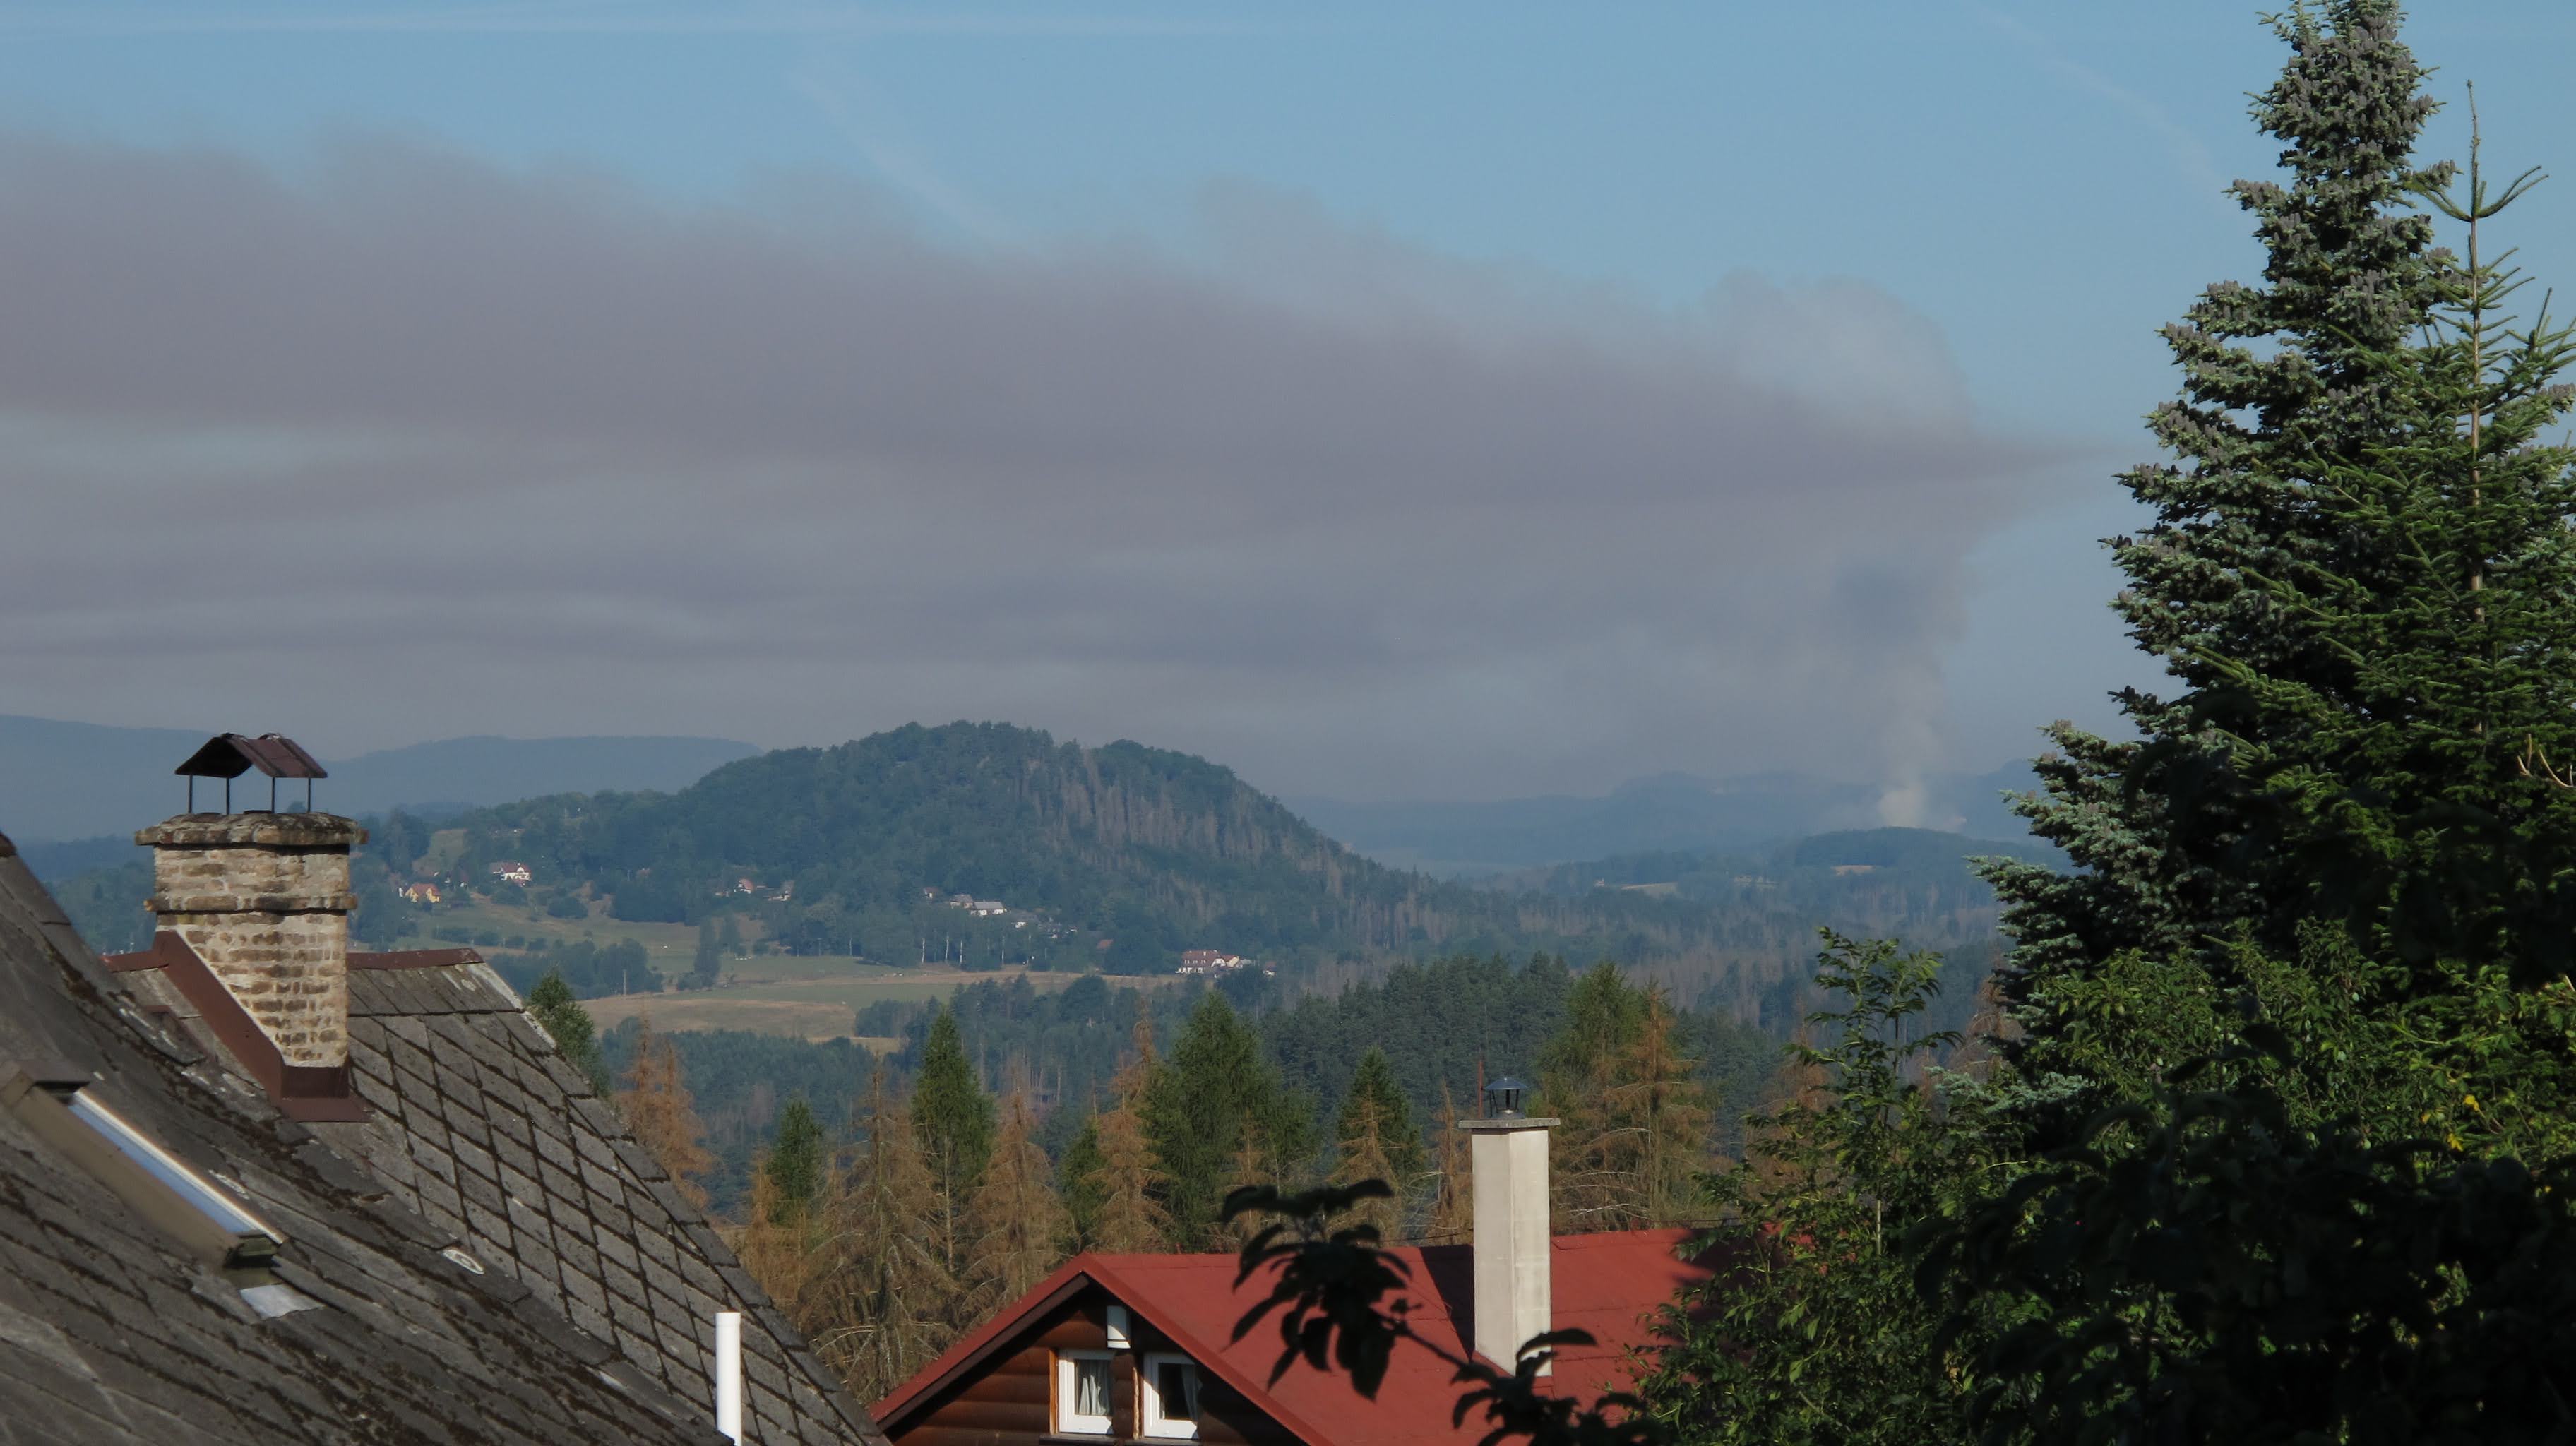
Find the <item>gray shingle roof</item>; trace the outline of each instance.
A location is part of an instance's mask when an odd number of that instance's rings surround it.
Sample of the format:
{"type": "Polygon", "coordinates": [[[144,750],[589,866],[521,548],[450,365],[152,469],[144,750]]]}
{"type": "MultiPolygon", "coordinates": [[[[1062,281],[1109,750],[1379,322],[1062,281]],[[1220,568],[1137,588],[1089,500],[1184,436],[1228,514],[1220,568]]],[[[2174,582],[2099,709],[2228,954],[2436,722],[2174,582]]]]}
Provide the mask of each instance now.
{"type": "MultiPolygon", "coordinates": [[[[731,1250],[559,1052],[498,975],[479,962],[449,963],[458,950],[375,957],[410,965],[350,970],[349,1060],[353,1087],[370,1114],[364,1122],[307,1125],[339,1159],[485,1263],[527,1287],[539,1304],[562,1315],[669,1392],[694,1401],[709,1395],[714,1313],[738,1309],[744,1318],[745,1441],[765,1446],[882,1442],[881,1435],[742,1268],[731,1250]]],[[[136,998],[192,1022],[196,1012],[154,969],[118,974],[136,998]]],[[[223,1059],[217,1037],[200,1029],[196,1039],[223,1059]]]]}
{"type": "Polygon", "coordinates": [[[92,1080],[84,1087],[159,1145],[230,1188],[286,1237],[275,1275],[322,1307],[264,1319],[221,1274],[188,1256],[13,1116],[0,1111],[0,1442],[171,1445],[290,1442],[705,1443],[720,1441],[697,1394],[666,1391],[661,1378],[587,1333],[503,1269],[474,1274],[441,1254],[457,1236],[391,1197],[389,1191],[120,991],[3,838],[0,842],[0,1062],[66,1061],[92,1080]]]}
{"type": "Polygon", "coordinates": [[[692,1392],[710,1378],[708,1323],[719,1309],[744,1311],[746,1440],[806,1445],[876,1438],[874,1427],[740,1266],[731,1250],[526,1013],[511,990],[486,965],[352,970],[350,1035],[354,1086],[373,1112],[365,1123],[316,1125],[315,1131],[386,1183],[395,1197],[528,1285],[538,1297],[678,1393],[692,1392]]]}

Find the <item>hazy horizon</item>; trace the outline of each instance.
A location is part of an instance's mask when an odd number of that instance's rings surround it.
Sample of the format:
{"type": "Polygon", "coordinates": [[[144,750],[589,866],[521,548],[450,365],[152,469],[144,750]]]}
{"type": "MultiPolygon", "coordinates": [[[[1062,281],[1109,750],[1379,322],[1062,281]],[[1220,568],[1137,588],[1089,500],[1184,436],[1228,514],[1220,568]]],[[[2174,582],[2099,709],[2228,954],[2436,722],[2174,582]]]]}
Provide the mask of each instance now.
{"type": "MultiPolygon", "coordinates": [[[[2093,540],[2132,521],[2111,473],[2153,455],[2137,419],[2173,387],[2156,332],[2204,285],[2260,265],[2225,181],[2268,173],[2275,150],[2242,115],[2283,54],[2249,9],[2205,2],[2102,15],[1987,4],[1613,18],[1503,9],[1146,7],[1111,21],[1027,5],[899,22],[857,10],[534,4],[501,12],[260,2],[223,9],[0,15],[0,460],[14,478],[0,535],[0,710],[120,725],[270,728],[346,754],[458,736],[688,735],[825,746],[913,720],[1002,719],[1094,744],[1124,737],[1211,757],[1275,794],[1394,801],[1597,795],[1637,776],[1795,771],[1878,784],[1888,822],[1923,818],[1923,780],[2029,757],[2051,718],[2108,726],[2107,690],[2152,679],[2105,608],[2117,581],[2093,540]]],[[[2524,38],[2576,26],[2536,3],[2416,17],[2408,33],[2445,105],[2426,152],[2462,149],[2461,82],[2476,79],[2493,164],[2547,163],[2576,106],[2524,38]]],[[[2575,252],[2563,183],[2519,207],[2507,240],[2545,285],[2575,252]]]]}

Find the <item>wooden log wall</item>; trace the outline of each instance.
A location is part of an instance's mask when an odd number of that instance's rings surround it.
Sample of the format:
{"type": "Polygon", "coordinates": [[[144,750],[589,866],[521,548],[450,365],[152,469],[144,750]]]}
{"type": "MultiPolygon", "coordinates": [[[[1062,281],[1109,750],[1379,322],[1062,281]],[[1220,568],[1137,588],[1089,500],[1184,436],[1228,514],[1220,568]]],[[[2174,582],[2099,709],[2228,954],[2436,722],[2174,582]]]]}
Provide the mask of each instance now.
{"type": "MultiPolygon", "coordinates": [[[[1059,1350],[1106,1351],[1106,1294],[1095,1289],[1025,1327],[1023,1332],[909,1418],[909,1424],[892,1435],[893,1446],[1035,1446],[1043,1437],[1059,1443],[1083,1438],[1054,1431],[1055,1359],[1059,1350]]],[[[1298,1446],[1298,1439],[1202,1366],[1200,1372],[1198,1439],[1202,1446],[1298,1446]]],[[[1112,1355],[1111,1431],[1104,1441],[1124,1443],[1138,1439],[1141,1360],[1146,1353],[1176,1349],[1140,1319],[1131,1317],[1134,1348],[1112,1355]]]]}

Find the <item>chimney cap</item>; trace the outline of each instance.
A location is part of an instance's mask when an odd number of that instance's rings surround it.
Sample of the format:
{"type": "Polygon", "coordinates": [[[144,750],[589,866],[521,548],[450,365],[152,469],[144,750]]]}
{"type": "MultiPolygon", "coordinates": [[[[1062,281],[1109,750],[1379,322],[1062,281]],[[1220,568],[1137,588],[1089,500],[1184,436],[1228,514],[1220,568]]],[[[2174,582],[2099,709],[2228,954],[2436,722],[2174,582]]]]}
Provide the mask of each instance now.
{"type": "Polygon", "coordinates": [[[234,779],[255,767],[271,778],[319,779],[329,775],[314,757],[292,740],[274,732],[253,738],[233,732],[214,736],[174,770],[174,775],[234,779]]]}
{"type": "Polygon", "coordinates": [[[1490,1119],[1517,1119],[1524,1116],[1526,1099],[1532,1088],[1526,1081],[1513,1076],[1505,1076],[1489,1082],[1485,1088],[1486,1117],[1490,1119]]]}

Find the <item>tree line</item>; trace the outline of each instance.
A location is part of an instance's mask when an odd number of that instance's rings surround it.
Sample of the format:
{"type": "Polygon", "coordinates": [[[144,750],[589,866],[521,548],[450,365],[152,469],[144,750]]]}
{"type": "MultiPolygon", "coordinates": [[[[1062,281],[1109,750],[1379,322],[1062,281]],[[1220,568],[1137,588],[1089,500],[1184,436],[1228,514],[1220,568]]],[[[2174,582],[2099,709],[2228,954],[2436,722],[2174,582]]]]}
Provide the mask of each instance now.
{"type": "MultiPolygon", "coordinates": [[[[1463,1244],[1473,1212],[1466,1137],[1455,1121],[1481,1107],[1444,1079],[1431,1112],[1409,1095],[1389,1050],[1368,1046],[1342,1074],[1328,1109],[1288,1082],[1256,1024],[1216,991],[1200,993],[1164,1046],[1151,1011],[1136,1010],[1115,1072],[1098,1098],[1058,1108],[1068,1142],[1052,1157],[1041,1140],[1040,1110],[1024,1080],[997,1092],[984,1086],[956,1010],[942,1007],[928,1021],[908,1080],[886,1060],[871,1061],[838,1119],[801,1094],[786,1100],[753,1160],[739,1210],[738,1249],[749,1269],[862,1399],[874,1399],[1074,1253],[1233,1249],[1247,1234],[1221,1208],[1231,1191],[1381,1179],[1396,1183],[1366,1214],[1385,1239],[1463,1244]]],[[[1554,1137],[1557,1222],[1566,1231],[1707,1222],[1712,1218],[1692,1182],[1716,1163],[1710,1126],[1718,1108],[1690,1051],[1684,1019],[1652,984],[1639,987],[1608,962],[1563,981],[1558,1028],[1536,1046],[1542,1107],[1565,1117],[1554,1137]]],[[[627,1025],[620,1101],[646,1144],[702,1203],[715,1162],[681,1056],[693,1038],[627,1025]]],[[[577,1065],[605,1080],[611,1067],[570,989],[551,977],[531,996],[531,1009],[577,1065]]]]}

